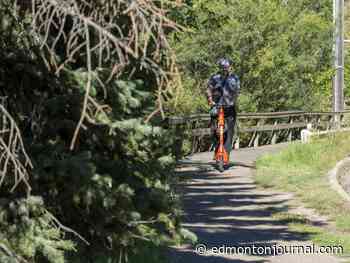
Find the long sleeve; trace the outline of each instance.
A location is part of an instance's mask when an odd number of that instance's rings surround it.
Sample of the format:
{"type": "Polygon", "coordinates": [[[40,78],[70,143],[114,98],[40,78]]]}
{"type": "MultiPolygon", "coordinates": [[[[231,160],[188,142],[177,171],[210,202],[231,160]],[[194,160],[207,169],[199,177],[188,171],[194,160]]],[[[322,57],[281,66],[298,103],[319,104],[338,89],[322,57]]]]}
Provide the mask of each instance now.
{"type": "Polygon", "coordinates": [[[208,102],[210,104],[214,103],[213,102],[213,91],[212,93],[213,87],[213,82],[212,78],[208,81],[206,93],[208,102]]]}

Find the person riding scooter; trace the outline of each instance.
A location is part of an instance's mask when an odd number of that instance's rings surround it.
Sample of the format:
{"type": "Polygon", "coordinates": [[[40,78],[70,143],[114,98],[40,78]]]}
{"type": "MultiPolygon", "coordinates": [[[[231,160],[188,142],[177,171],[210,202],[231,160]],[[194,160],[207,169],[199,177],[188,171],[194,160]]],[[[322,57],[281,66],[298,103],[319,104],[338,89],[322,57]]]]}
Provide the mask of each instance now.
{"type": "Polygon", "coordinates": [[[212,132],[215,148],[216,150],[218,147],[218,142],[219,142],[216,131],[217,116],[218,112],[215,106],[217,104],[224,105],[225,126],[224,147],[229,157],[229,155],[232,149],[232,142],[237,113],[236,112],[236,105],[237,99],[239,95],[240,89],[240,81],[237,75],[236,75],[231,72],[232,63],[229,59],[223,58],[218,60],[217,65],[218,63],[219,70],[217,73],[211,76],[208,82],[207,89],[207,96],[208,102],[211,107],[210,116],[211,114],[211,124],[212,132]]]}

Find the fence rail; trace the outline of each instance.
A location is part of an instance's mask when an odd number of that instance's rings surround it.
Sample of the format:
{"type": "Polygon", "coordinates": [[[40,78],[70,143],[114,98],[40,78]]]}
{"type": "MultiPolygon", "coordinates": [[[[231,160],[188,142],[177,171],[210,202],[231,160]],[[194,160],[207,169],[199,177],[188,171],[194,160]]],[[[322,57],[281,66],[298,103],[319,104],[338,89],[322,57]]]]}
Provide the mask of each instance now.
{"type": "MultiPolygon", "coordinates": [[[[323,131],[350,126],[350,110],[339,112],[314,112],[294,111],[255,113],[240,113],[237,117],[238,129],[237,126],[234,142],[234,148],[239,148],[243,145],[245,147],[258,147],[259,145],[274,144],[279,142],[290,141],[300,138],[300,130],[305,128],[310,124],[314,130],[323,131]],[[246,143],[240,144],[244,141],[246,143]]],[[[177,147],[182,147],[183,140],[186,135],[192,142],[192,152],[207,150],[204,142],[211,135],[210,122],[210,118],[209,114],[196,114],[182,117],[169,117],[168,124],[175,129],[178,138],[177,147]]]]}

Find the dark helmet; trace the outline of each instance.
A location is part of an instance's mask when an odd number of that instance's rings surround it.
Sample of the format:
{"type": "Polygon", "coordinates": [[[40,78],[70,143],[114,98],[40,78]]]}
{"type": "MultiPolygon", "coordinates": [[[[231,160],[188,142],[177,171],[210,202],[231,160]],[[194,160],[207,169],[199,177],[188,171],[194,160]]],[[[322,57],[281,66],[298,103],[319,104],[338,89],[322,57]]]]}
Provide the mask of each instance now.
{"type": "Polygon", "coordinates": [[[224,58],[222,58],[217,61],[217,65],[222,69],[226,70],[232,65],[232,61],[228,59],[224,58]]]}

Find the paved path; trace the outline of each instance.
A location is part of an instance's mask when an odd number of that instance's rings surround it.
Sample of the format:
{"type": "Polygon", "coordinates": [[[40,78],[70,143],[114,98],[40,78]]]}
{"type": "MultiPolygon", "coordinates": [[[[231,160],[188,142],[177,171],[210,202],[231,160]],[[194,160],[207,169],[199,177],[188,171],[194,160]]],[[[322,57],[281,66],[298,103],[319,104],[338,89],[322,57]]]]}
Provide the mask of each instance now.
{"type": "MultiPolygon", "coordinates": [[[[223,245],[232,246],[271,246],[275,244],[298,245],[311,245],[307,236],[291,232],[284,223],[271,218],[272,211],[288,209],[287,202],[293,196],[285,193],[280,193],[256,189],[253,176],[254,162],[261,154],[277,152],[286,145],[280,145],[263,147],[256,149],[244,149],[233,152],[232,160],[234,160],[233,167],[221,174],[214,170],[208,163],[212,163],[212,153],[203,153],[195,155],[184,161],[179,173],[187,179],[179,188],[183,193],[183,200],[185,213],[184,226],[192,231],[198,236],[199,242],[205,244],[208,248],[219,247],[223,245]]],[[[260,257],[251,255],[198,255],[190,244],[179,248],[172,249],[169,253],[170,263],[231,263],[236,262],[240,263],[249,262],[299,262],[306,263],[310,262],[325,263],[340,262],[336,258],[328,255],[319,256],[315,255],[284,255],[272,257],[266,254],[260,257]]]]}

